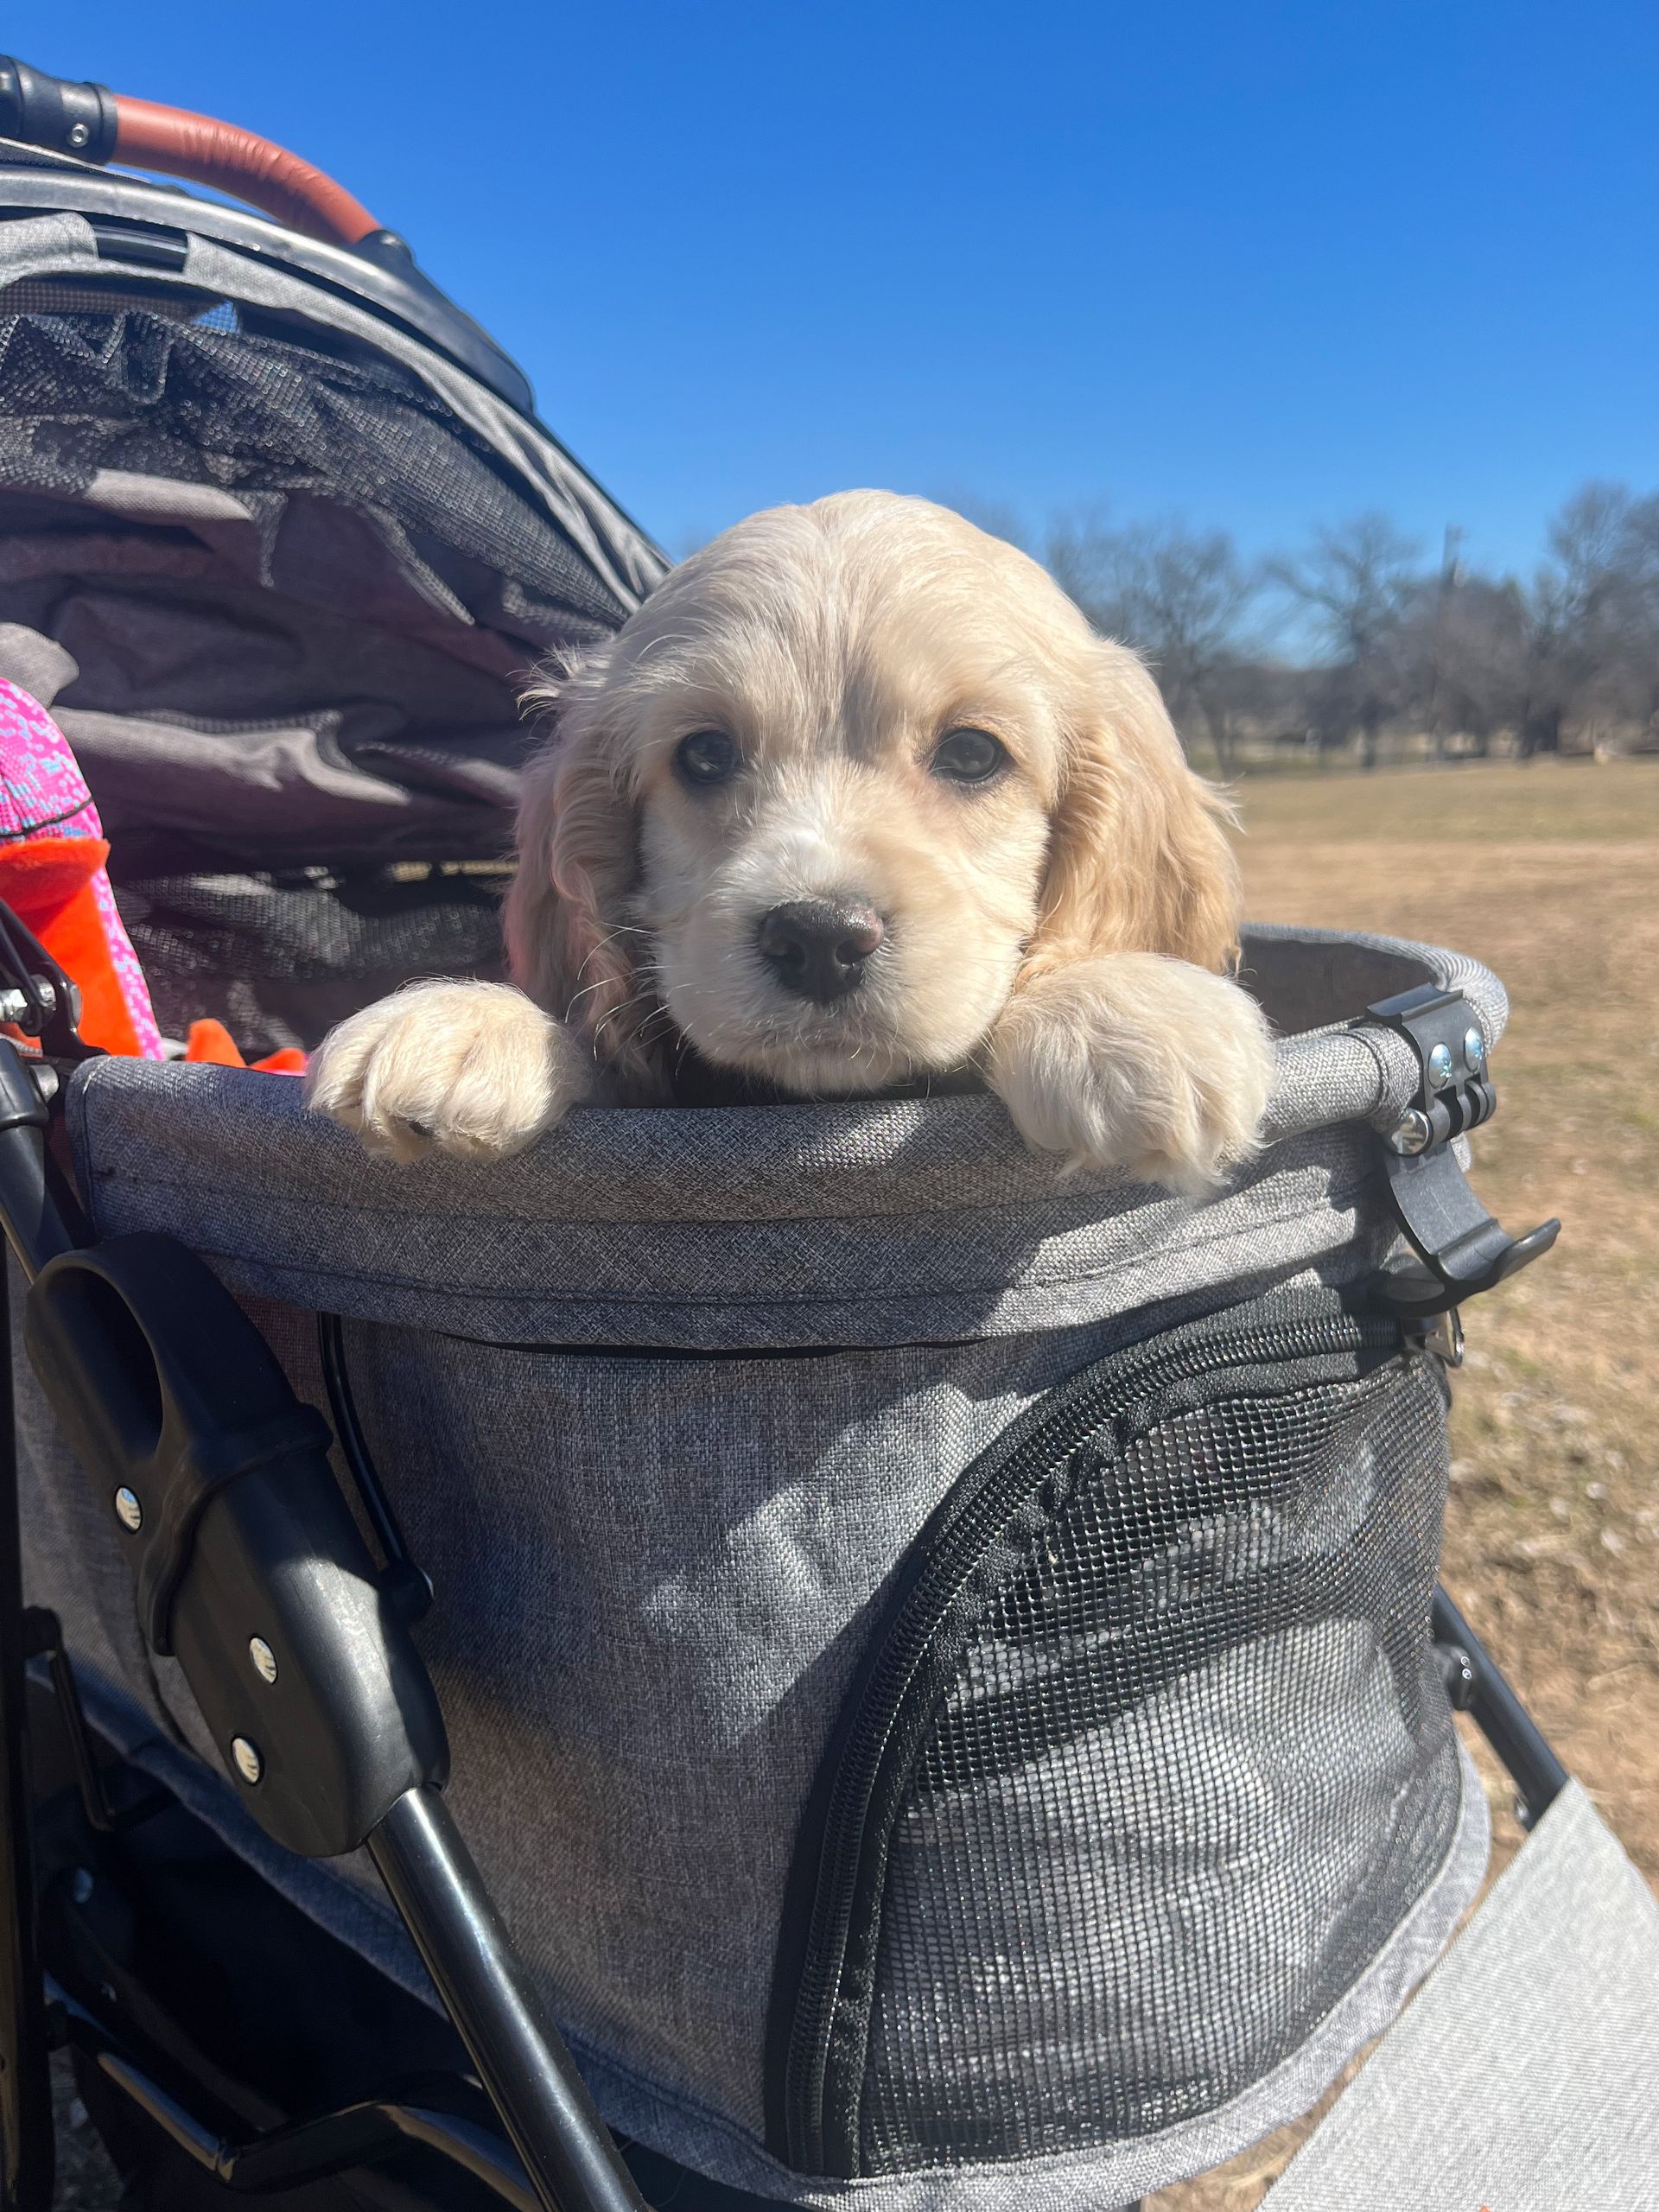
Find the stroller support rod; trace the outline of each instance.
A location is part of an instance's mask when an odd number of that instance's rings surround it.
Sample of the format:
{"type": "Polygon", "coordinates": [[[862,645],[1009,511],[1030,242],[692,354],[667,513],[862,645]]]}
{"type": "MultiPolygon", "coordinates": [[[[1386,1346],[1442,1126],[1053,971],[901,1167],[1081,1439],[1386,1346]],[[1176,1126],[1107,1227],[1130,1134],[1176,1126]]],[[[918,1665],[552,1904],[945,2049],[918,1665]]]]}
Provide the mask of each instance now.
{"type": "Polygon", "coordinates": [[[1533,1827],[1571,1777],[1520,1699],[1443,1587],[1435,1590],[1431,1625],[1437,1642],[1461,1653],[1468,1662],[1472,1680],[1464,1705],[1515,1783],[1525,1815],[1523,1826],[1533,1827]]]}
{"type": "Polygon", "coordinates": [[[642,2200],[484,1889],[474,1864],[440,1795],[424,1785],[405,1793],[367,1839],[374,1861],[542,2200],[554,2212],[645,2212],[642,2200]]]}

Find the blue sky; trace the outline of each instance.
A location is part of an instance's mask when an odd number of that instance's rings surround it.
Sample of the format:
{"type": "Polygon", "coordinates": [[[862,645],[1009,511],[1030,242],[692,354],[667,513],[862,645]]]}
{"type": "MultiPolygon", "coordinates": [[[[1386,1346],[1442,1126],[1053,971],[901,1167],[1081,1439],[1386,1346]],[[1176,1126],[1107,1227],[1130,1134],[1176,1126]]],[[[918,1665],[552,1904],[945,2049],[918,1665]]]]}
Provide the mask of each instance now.
{"type": "Polygon", "coordinates": [[[6,43],[38,66],[243,121],[295,147],[347,182],[526,367],[555,430],[671,550],[760,505],[865,483],[1004,504],[1039,532],[1052,510],[1103,501],[1120,519],[1171,515],[1230,528],[1248,551],[1296,541],[1313,523],[1382,505],[1429,542],[1456,521],[1483,565],[1529,565],[1547,510],[1592,474],[1657,487],[1659,10],[1640,3],[1514,4],[1006,5],[644,0],[625,6],[378,4],[27,0],[7,10],[6,43]]]}

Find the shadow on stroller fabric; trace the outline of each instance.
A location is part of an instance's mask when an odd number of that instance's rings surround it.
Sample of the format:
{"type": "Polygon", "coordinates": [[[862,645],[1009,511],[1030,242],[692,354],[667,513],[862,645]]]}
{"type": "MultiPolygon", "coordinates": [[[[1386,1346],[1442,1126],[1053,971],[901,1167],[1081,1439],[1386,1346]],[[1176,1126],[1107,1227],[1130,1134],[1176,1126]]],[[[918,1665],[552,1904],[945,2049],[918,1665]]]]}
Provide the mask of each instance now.
{"type": "MultiPolygon", "coordinates": [[[[67,978],[11,925],[3,1008],[40,1058],[0,1043],[0,1202],[16,1260],[16,1511],[0,1498],[0,1770],[9,1956],[3,2111],[10,2202],[48,2202],[43,2055],[61,2043],[137,2204],[188,2206],[255,2191],[282,2205],[867,2206],[878,2212],[1096,2212],[1210,2166],[1308,2106],[1433,1965],[1482,1880],[1487,1815],[1452,1713],[1470,1707],[1539,1815],[1567,1778],[1455,1610],[1436,1592],[1456,1309],[1548,1246],[1555,1224],[1511,1240],[1463,1180],[1507,1006],[1487,970],[1434,947],[1298,929],[1250,931],[1245,971],[1281,1036],[1267,1148],[1202,1206],[1029,1156],[991,1098],[581,1114],[519,1161],[398,1171],[369,1160],[276,1077],[86,1054],[67,978]]],[[[200,148],[167,114],[0,63],[0,109],[34,145],[0,149],[0,671],[53,704],[98,799],[118,901],[167,1033],[213,1013],[249,1052],[313,1043],[340,1014],[411,975],[497,969],[494,889],[525,747],[513,686],[534,656],[615,627],[662,570],[658,555],[534,421],[522,378],[328,181],[283,170],[285,227],[99,168],[125,145],[188,170],[200,148]]]]}

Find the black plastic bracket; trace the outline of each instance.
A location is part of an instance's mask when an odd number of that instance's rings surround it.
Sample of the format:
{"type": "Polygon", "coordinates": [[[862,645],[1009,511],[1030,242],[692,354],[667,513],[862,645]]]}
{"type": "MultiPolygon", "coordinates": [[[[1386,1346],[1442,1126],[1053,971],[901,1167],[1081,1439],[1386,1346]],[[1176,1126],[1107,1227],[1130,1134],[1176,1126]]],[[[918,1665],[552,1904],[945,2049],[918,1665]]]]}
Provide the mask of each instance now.
{"type": "Polygon", "coordinates": [[[304,1856],[334,1856],[358,1847],[409,1791],[447,1778],[448,1751],[432,1685],[332,1472],[327,1423],[299,1400],[258,1331],[201,1260],[172,1238],[140,1233],[61,1253],[41,1268],[29,1294],[23,1336],[32,1367],[137,1580],[141,1623],[153,1649],[176,1655],[245,1807],[274,1840],[304,1856]]]}
{"type": "Polygon", "coordinates": [[[98,1049],[83,1042],[78,1032],[82,1010],[80,992],[8,904],[0,900],[0,1022],[8,1023],[40,1046],[41,1052],[52,1058],[76,1060],[99,1056],[98,1049]]]}
{"type": "Polygon", "coordinates": [[[1463,992],[1427,984],[1370,1007],[1365,1019],[1402,1035],[1412,1046],[1420,1066],[1417,1092],[1382,1141],[1392,1205],[1418,1260],[1395,1262],[1383,1270],[1377,1287],[1382,1295],[1404,1319],[1426,1320],[1447,1313],[1516,1274],[1554,1245],[1561,1224],[1553,1218],[1519,1238],[1512,1238],[1483,1205],[1469,1185],[1453,1147],[1454,1140],[1490,1119],[1497,1106],[1484,1031],[1463,992]]]}

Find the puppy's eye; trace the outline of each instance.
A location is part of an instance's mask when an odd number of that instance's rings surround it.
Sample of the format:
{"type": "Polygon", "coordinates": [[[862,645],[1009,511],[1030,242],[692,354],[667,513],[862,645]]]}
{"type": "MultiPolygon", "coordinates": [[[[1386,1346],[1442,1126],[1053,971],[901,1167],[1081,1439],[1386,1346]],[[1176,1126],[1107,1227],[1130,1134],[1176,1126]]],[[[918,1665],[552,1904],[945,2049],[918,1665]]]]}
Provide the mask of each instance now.
{"type": "Polygon", "coordinates": [[[963,784],[979,784],[988,780],[1007,764],[1008,755],[1000,741],[987,732],[974,728],[951,730],[941,741],[930,761],[930,772],[949,781],[963,784]]]}
{"type": "Polygon", "coordinates": [[[680,741],[674,755],[676,765],[683,780],[695,786],[707,786],[728,781],[741,763],[736,744],[721,730],[710,729],[694,732],[680,741]]]}

